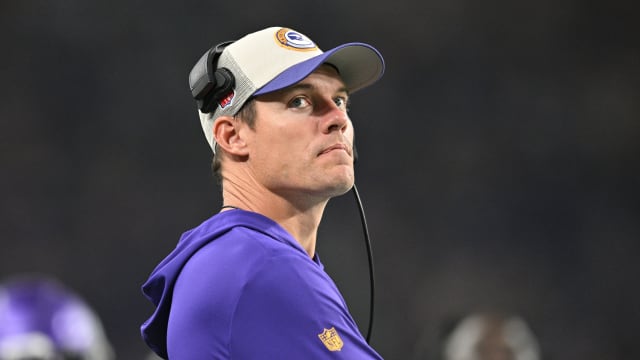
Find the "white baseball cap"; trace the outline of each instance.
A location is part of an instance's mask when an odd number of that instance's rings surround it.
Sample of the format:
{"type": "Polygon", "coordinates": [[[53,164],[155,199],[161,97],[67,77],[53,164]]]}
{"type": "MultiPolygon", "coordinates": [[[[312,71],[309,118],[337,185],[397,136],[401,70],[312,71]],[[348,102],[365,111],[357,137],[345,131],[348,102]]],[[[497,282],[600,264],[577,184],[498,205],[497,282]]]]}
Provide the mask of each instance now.
{"type": "Polygon", "coordinates": [[[235,87],[217,105],[214,111],[207,113],[199,112],[201,122],[207,141],[215,153],[215,139],[213,135],[214,120],[223,115],[235,115],[249,98],[288,87],[304,79],[318,67],[324,63],[329,63],[336,67],[348,91],[353,93],[376,82],[384,72],[384,61],[379,51],[370,45],[356,42],[343,44],[324,52],[310,39],[301,33],[289,28],[279,27],[270,27],[247,35],[225,47],[217,62],[217,68],[226,68],[234,75],[235,87]]]}

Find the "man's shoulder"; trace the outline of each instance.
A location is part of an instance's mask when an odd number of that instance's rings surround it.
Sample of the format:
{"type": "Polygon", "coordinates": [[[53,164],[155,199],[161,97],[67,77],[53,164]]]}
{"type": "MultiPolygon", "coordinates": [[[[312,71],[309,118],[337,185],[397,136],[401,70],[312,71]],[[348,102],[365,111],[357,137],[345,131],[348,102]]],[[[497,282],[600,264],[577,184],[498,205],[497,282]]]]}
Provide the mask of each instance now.
{"type": "Polygon", "coordinates": [[[265,267],[269,267],[270,273],[275,274],[287,273],[291,270],[299,268],[299,264],[309,260],[305,253],[288,242],[256,229],[249,227],[238,225],[219,235],[214,238],[210,238],[208,242],[198,249],[186,262],[181,272],[197,274],[201,277],[217,277],[231,279],[241,283],[259,279],[265,267]]]}
{"type": "Polygon", "coordinates": [[[261,214],[239,210],[234,210],[216,215],[204,222],[199,226],[185,233],[180,242],[185,245],[190,244],[198,247],[197,253],[211,251],[211,255],[226,258],[230,256],[274,256],[286,254],[291,252],[306,256],[305,252],[291,235],[277,223],[261,214]]]}
{"type": "Polygon", "coordinates": [[[240,258],[245,259],[255,257],[261,258],[264,257],[281,256],[288,253],[293,250],[289,243],[281,239],[276,236],[257,229],[240,224],[217,236],[209,240],[196,254],[201,253],[209,253],[209,255],[226,259],[230,259],[240,258]]]}

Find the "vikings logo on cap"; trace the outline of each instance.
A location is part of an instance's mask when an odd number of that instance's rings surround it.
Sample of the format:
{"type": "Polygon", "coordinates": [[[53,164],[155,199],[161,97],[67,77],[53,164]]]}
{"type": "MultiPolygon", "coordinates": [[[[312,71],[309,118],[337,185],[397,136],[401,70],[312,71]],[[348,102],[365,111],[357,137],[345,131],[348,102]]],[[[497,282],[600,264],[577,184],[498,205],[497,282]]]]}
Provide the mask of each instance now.
{"type": "Polygon", "coordinates": [[[317,49],[316,44],[310,39],[304,35],[296,31],[286,28],[282,28],[276,32],[275,37],[279,45],[285,48],[292,50],[304,51],[308,51],[317,49]]]}

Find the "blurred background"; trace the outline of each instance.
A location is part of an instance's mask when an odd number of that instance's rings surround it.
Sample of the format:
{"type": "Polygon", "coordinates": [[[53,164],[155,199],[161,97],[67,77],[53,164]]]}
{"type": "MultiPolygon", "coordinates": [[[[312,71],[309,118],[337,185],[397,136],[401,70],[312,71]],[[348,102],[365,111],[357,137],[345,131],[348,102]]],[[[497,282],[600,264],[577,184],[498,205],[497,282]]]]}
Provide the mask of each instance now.
{"type": "MultiPolygon", "coordinates": [[[[354,95],[350,113],[355,125],[359,155],[356,173],[374,247],[377,293],[372,345],[387,359],[441,359],[444,338],[454,322],[474,311],[502,311],[521,315],[537,338],[543,359],[639,359],[640,304],[640,208],[638,184],[640,173],[640,27],[633,2],[543,1],[398,0],[393,2],[256,0],[245,2],[108,0],[24,0],[0,2],[0,192],[0,277],[35,272],[53,275],[82,295],[100,316],[118,359],[143,359],[148,352],[139,336],[139,326],[153,310],[139,289],[155,265],[174,247],[181,233],[217,212],[221,204],[219,190],[210,172],[211,152],[204,138],[186,80],[192,66],[209,47],[270,25],[291,27],[309,36],[324,50],[351,40],[371,43],[383,53],[388,67],[381,82],[354,95]]],[[[368,286],[366,254],[356,205],[350,193],[330,203],[320,230],[319,251],[327,270],[339,285],[363,333],[368,325],[368,286]]]]}

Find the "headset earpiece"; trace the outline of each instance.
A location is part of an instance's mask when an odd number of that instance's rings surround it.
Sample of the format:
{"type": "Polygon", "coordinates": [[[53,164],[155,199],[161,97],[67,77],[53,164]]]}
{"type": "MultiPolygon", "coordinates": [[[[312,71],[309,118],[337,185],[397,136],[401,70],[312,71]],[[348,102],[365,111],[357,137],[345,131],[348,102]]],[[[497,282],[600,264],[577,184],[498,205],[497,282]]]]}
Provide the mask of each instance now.
{"type": "Polygon", "coordinates": [[[204,113],[214,112],[216,104],[232,91],[235,84],[234,76],[228,69],[224,68],[217,69],[217,65],[218,59],[226,47],[234,41],[228,41],[219,44],[207,51],[194,66],[189,75],[189,83],[191,92],[193,97],[197,102],[199,110],[204,113]]]}

